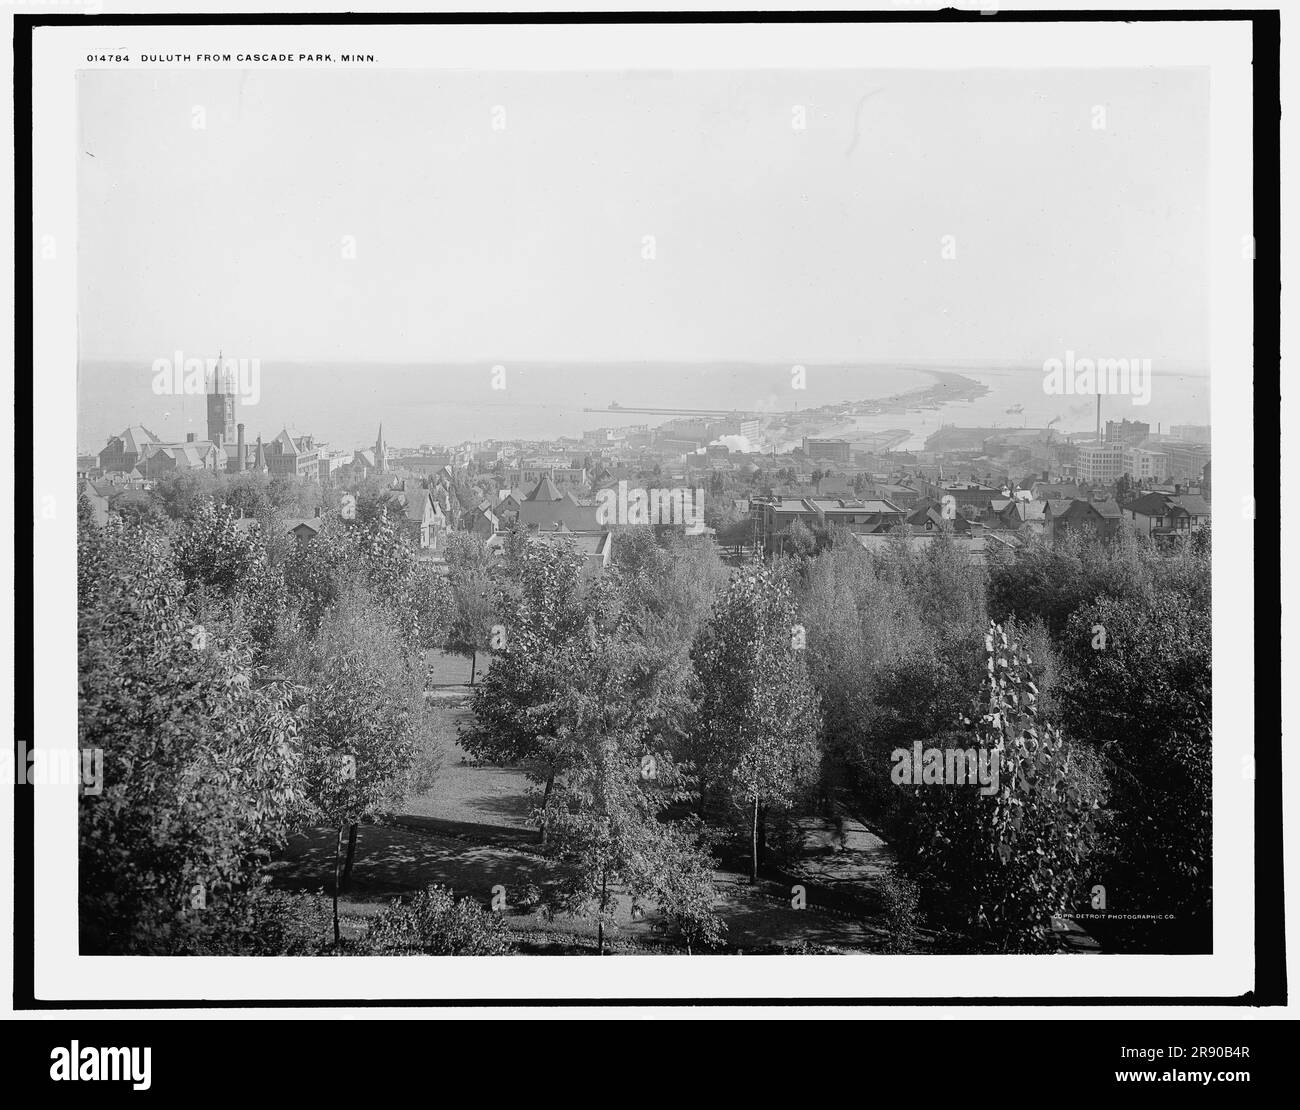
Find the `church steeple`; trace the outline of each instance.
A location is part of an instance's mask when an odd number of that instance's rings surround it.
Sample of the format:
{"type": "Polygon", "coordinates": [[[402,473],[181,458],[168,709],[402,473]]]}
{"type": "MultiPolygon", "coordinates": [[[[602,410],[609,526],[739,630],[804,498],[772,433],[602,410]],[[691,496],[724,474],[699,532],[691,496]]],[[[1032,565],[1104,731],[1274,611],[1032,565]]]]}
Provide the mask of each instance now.
{"type": "Polygon", "coordinates": [[[376,468],[381,473],[387,470],[386,450],[384,440],[382,426],[382,421],[379,426],[379,432],[374,451],[374,455],[376,468]]]}

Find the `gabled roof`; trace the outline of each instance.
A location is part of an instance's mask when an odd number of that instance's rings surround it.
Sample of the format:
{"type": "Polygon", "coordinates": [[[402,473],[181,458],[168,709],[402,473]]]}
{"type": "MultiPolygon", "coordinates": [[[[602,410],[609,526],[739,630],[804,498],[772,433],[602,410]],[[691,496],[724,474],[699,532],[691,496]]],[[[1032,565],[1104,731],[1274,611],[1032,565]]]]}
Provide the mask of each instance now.
{"type": "Polygon", "coordinates": [[[549,475],[544,475],[532,492],[527,496],[526,500],[533,502],[541,501],[550,502],[561,500],[563,496],[549,475]]]}
{"type": "Polygon", "coordinates": [[[411,521],[422,522],[428,509],[432,502],[428,490],[412,490],[409,495],[404,497],[404,507],[406,518],[411,521]]]}
{"type": "Polygon", "coordinates": [[[1174,495],[1158,491],[1149,492],[1125,506],[1131,512],[1145,516],[1168,516],[1173,508],[1194,516],[1207,516],[1211,514],[1210,506],[1202,497],[1195,495],[1174,495]]]}
{"type": "Polygon", "coordinates": [[[123,442],[124,452],[141,454],[144,446],[161,442],[160,437],[142,425],[130,425],[114,439],[119,439],[123,442]]]}
{"type": "Polygon", "coordinates": [[[1201,496],[1193,495],[1182,495],[1171,499],[1174,504],[1185,511],[1190,515],[1199,516],[1208,516],[1212,513],[1210,506],[1201,496]]]}

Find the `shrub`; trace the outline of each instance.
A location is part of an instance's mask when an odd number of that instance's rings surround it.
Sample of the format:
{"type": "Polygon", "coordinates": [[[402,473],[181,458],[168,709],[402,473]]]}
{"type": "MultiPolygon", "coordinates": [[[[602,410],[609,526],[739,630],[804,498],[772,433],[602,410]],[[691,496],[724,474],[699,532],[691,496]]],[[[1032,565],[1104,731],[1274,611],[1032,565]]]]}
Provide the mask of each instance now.
{"type": "Polygon", "coordinates": [[[374,920],[367,939],[373,955],[507,955],[513,949],[501,919],[469,898],[456,901],[449,889],[435,885],[411,897],[396,900],[374,920]]]}

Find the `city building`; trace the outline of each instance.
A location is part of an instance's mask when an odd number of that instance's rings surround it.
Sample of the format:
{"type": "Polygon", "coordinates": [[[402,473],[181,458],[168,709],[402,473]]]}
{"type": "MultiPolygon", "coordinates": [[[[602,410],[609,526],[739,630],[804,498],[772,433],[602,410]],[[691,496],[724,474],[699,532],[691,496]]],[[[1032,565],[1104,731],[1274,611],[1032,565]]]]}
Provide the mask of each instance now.
{"type": "MultiPolygon", "coordinates": [[[[303,477],[315,479],[319,477],[319,451],[310,435],[295,437],[291,436],[285,428],[264,446],[264,464],[268,473],[273,476],[303,477]]],[[[380,444],[382,447],[382,431],[380,444]]]]}
{"type": "Polygon", "coordinates": [[[1140,480],[1147,479],[1159,480],[1167,477],[1167,455],[1163,452],[1141,447],[1128,447],[1125,454],[1124,472],[1134,479],[1140,480]]]}
{"type": "Polygon", "coordinates": [[[1076,463],[1076,470],[1079,481],[1085,484],[1108,486],[1114,484],[1126,471],[1126,458],[1127,446],[1122,441],[1079,445],[1076,463]]]}
{"type": "Polygon", "coordinates": [[[1149,423],[1124,419],[1120,421],[1107,421],[1105,425],[1104,443],[1121,443],[1132,446],[1140,444],[1151,435],[1149,423]]]}
{"type": "Polygon", "coordinates": [[[1159,445],[1167,457],[1166,477],[1171,480],[1183,481],[1191,479],[1199,479],[1211,457],[1210,447],[1206,444],[1166,440],[1159,445]]]}
{"type": "Polygon", "coordinates": [[[817,439],[805,437],[802,442],[802,447],[805,455],[811,460],[824,460],[847,465],[851,464],[852,458],[851,445],[849,441],[840,439],[817,439]]]}
{"type": "Polygon", "coordinates": [[[110,437],[98,456],[99,469],[105,473],[128,473],[136,469],[143,457],[146,445],[162,443],[160,437],[142,425],[129,426],[119,435],[110,437]]]}

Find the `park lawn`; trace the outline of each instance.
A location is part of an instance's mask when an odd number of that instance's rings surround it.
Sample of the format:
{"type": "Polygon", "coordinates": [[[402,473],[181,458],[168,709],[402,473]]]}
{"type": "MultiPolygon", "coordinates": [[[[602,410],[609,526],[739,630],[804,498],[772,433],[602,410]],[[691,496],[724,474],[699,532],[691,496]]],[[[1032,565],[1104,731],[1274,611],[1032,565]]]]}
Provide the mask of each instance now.
{"type": "MultiPolygon", "coordinates": [[[[476,765],[457,741],[458,728],[471,719],[468,687],[428,689],[425,708],[433,725],[425,738],[442,764],[434,784],[380,823],[360,828],[351,888],[339,899],[345,934],[354,935],[394,897],[411,894],[436,883],[488,906],[504,898],[505,923],[520,951],[531,954],[581,954],[596,950],[596,925],[592,919],[565,915],[548,916],[529,906],[529,888],[545,884],[551,865],[540,853],[532,814],[536,789],[519,768],[476,765]]],[[[718,912],[727,925],[726,950],[759,953],[793,950],[867,952],[884,950],[890,938],[879,923],[796,904],[790,890],[768,881],[753,886],[743,875],[721,869],[715,873],[718,912]]],[[[271,870],[275,886],[301,891],[328,891],[332,885],[335,830],[318,829],[296,836],[271,870]]],[[[682,950],[656,932],[657,910],[647,906],[645,915],[633,921],[630,898],[618,894],[613,928],[607,930],[607,946],[614,952],[682,950]]],[[[440,652],[439,673],[452,676],[457,661],[463,664],[462,681],[468,676],[468,659],[440,652]]]]}

